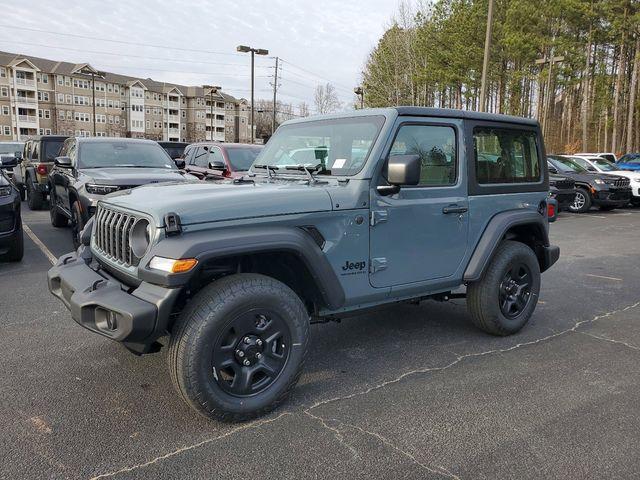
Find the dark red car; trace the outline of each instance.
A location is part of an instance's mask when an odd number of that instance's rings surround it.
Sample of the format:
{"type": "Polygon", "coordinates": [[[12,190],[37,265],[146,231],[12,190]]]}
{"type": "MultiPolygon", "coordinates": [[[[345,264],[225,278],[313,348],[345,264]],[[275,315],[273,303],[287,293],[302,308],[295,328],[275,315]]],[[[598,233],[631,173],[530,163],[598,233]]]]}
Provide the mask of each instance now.
{"type": "Polygon", "coordinates": [[[241,177],[250,167],[263,147],[259,145],[253,145],[234,143],[218,143],[208,142],[192,144],[186,148],[181,159],[185,162],[184,169],[189,173],[201,179],[220,179],[241,177]]]}

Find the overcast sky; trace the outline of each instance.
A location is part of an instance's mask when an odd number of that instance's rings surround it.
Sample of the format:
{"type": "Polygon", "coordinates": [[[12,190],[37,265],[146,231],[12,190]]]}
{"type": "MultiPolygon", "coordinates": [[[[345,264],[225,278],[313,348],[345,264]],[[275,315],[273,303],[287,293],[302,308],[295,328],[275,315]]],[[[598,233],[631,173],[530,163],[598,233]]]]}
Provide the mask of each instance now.
{"type": "Polygon", "coordinates": [[[360,73],[367,56],[384,31],[397,7],[397,0],[296,0],[238,1],[190,0],[183,1],[59,0],[4,0],[0,22],[0,50],[80,63],[88,62],[99,69],[135,76],[192,85],[217,84],[232,95],[249,98],[250,55],[235,53],[235,47],[240,44],[269,49],[270,57],[256,57],[256,98],[271,98],[269,91],[275,55],[283,59],[280,98],[296,105],[305,100],[313,109],[313,90],[317,84],[329,81],[336,87],[343,102],[351,104],[353,100],[352,88],[360,81],[360,73]],[[27,31],[24,27],[67,34],[60,35],[27,31]],[[134,44],[108,42],[100,39],[110,39],[134,44]],[[69,36],[86,36],[92,39],[69,36]]]}

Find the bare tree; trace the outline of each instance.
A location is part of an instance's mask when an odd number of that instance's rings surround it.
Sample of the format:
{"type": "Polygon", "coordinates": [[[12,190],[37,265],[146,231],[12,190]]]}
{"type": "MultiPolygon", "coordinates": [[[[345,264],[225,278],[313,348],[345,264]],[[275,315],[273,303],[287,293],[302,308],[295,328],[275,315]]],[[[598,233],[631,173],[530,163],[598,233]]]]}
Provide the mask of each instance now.
{"type": "Polygon", "coordinates": [[[341,108],[342,105],[339,99],[335,88],[332,84],[328,83],[324,85],[318,85],[315,90],[314,97],[314,102],[318,113],[321,114],[331,113],[336,111],[341,108]]]}
{"type": "Polygon", "coordinates": [[[301,102],[298,107],[299,111],[299,116],[302,117],[308,117],[310,114],[309,107],[307,103],[305,102],[301,102]]]}

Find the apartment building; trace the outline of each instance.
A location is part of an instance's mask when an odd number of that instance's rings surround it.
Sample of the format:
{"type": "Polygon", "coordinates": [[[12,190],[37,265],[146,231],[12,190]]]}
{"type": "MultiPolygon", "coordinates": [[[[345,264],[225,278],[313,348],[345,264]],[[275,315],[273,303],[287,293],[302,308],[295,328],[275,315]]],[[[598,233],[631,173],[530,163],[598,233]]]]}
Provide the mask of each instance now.
{"type": "Polygon", "coordinates": [[[75,64],[4,52],[0,52],[0,140],[21,140],[41,134],[57,134],[81,136],[94,136],[94,108],[95,110],[95,136],[143,138],[161,140],[195,142],[209,140],[224,142],[250,142],[249,111],[251,106],[245,99],[237,99],[224,93],[199,86],[186,86],[127,76],[109,72],[99,72],[87,63],[75,64]]]}

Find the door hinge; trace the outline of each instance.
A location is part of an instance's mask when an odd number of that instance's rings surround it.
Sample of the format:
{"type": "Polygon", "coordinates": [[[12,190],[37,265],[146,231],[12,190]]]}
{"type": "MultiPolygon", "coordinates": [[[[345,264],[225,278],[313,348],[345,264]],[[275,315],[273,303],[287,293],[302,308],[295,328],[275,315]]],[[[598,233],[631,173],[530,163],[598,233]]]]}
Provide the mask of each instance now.
{"type": "Polygon", "coordinates": [[[376,258],[372,258],[370,264],[370,273],[374,273],[387,269],[388,264],[387,263],[387,259],[384,257],[380,257],[376,258]]]}
{"type": "Polygon", "coordinates": [[[387,221],[388,217],[388,211],[386,210],[372,210],[371,212],[370,223],[371,226],[375,226],[377,224],[382,223],[387,221]]]}

